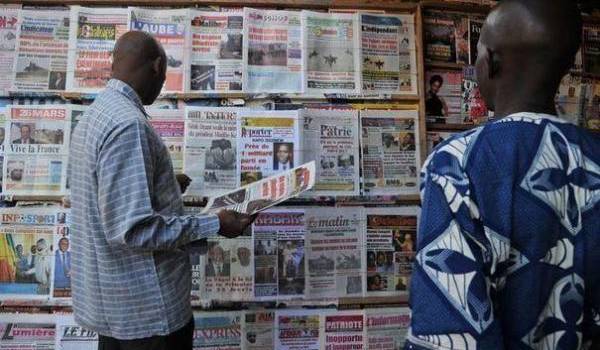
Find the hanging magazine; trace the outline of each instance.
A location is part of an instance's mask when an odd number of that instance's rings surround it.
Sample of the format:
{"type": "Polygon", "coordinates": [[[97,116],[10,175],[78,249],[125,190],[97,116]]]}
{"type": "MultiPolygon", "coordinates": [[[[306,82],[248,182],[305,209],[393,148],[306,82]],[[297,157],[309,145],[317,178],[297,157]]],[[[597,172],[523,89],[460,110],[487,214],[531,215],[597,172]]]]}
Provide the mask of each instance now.
{"type": "Polygon", "coordinates": [[[97,93],[105,87],[111,75],[112,53],[115,44],[119,37],[128,30],[128,17],[127,12],[120,8],[89,8],[77,6],[72,6],[70,16],[69,49],[67,79],[67,91],[97,93]]]}

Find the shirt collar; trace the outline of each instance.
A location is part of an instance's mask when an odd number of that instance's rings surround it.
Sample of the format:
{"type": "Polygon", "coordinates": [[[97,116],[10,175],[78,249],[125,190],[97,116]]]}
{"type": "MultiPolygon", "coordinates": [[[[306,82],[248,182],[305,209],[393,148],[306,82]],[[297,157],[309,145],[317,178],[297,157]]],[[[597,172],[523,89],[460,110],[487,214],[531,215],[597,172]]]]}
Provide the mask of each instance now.
{"type": "Polygon", "coordinates": [[[107,84],[107,88],[114,90],[119,93],[123,95],[129,100],[134,103],[134,105],[140,109],[147,118],[149,118],[143,106],[143,104],[140,98],[133,88],[126,83],[118,79],[111,78],[107,84]]]}

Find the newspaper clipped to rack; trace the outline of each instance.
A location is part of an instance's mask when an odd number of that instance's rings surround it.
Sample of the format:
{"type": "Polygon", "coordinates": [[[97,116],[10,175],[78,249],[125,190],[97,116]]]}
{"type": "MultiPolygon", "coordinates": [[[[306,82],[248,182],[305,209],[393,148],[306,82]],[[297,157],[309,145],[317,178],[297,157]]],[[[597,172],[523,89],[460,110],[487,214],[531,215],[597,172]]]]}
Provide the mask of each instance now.
{"type": "Polygon", "coordinates": [[[0,349],[5,350],[48,350],[55,349],[55,318],[53,314],[0,313],[0,349]]]}
{"type": "Polygon", "coordinates": [[[330,14],[303,10],[302,17],[304,32],[303,44],[306,51],[305,60],[306,73],[304,86],[308,95],[316,95],[326,93],[360,93],[360,53],[358,17],[354,14],[330,14]]]}
{"type": "Polygon", "coordinates": [[[203,107],[197,107],[187,106],[185,110],[185,136],[184,140],[183,169],[184,173],[192,179],[191,186],[186,190],[186,195],[197,196],[212,196],[239,188],[239,175],[237,171],[237,160],[238,156],[236,140],[237,130],[237,120],[241,108],[203,107]]]}
{"type": "Polygon", "coordinates": [[[302,32],[300,12],[292,11],[263,10],[248,8],[244,8],[244,70],[245,91],[251,93],[298,93],[302,92],[303,67],[302,32]]]}
{"type": "Polygon", "coordinates": [[[53,10],[28,9],[22,11],[22,20],[17,49],[17,56],[14,68],[14,74],[13,91],[56,92],[65,90],[66,82],[69,28],[69,9],[53,10]]]}
{"type": "Polygon", "coordinates": [[[218,196],[210,197],[203,213],[214,213],[224,209],[228,209],[247,214],[252,215],[271,207],[293,197],[297,196],[313,187],[315,183],[315,162],[311,161],[302,165],[261,180],[256,182],[251,183],[233,191],[218,196]]]}
{"type": "Polygon", "coordinates": [[[417,76],[416,51],[413,15],[388,15],[360,14],[361,23],[362,63],[362,86],[364,92],[373,92],[403,94],[417,94],[417,76]]]}
{"type": "Polygon", "coordinates": [[[213,93],[218,92],[243,92],[243,11],[225,12],[202,11],[195,9],[190,9],[190,29],[188,42],[191,48],[188,80],[186,87],[188,91],[213,93]]]}
{"type": "Polygon", "coordinates": [[[7,111],[5,151],[5,161],[3,165],[4,181],[4,194],[15,195],[66,195],[67,163],[68,159],[72,117],[79,107],[70,105],[12,105],[7,107],[7,111]]]}
{"type": "Polygon", "coordinates": [[[184,75],[187,65],[185,52],[186,52],[185,42],[189,28],[187,9],[154,9],[129,7],[129,26],[130,30],[137,30],[146,32],[152,34],[162,45],[165,51],[167,58],[167,64],[166,79],[161,93],[175,93],[184,91],[184,75]]]}
{"type": "Polygon", "coordinates": [[[128,30],[128,17],[126,12],[119,8],[89,8],[77,6],[72,6],[70,16],[70,27],[69,40],[70,48],[68,57],[67,90],[75,92],[96,93],[105,87],[111,75],[112,53],[115,44],[119,37],[128,30]]]}
{"type": "Polygon", "coordinates": [[[11,4],[6,5],[0,5],[0,96],[7,96],[12,84],[13,72],[13,67],[15,60],[17,39],[20,22],[21,5],[11,4]]]}
{"type": "Polygon", "coordinates": [[[96,350],[98,347],[98,333],[80,326],[76,324],[72,314],[56,314],[55,319],[56,325],[55,350],[96,350]]]}

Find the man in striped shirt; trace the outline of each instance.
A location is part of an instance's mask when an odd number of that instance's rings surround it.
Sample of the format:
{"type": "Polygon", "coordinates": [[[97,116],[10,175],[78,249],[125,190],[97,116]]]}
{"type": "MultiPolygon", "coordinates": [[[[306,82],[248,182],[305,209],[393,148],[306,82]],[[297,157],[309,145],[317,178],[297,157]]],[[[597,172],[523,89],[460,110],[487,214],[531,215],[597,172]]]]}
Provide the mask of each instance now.
{"type": "Polygon", "coordinates": [[[160,44],[151,36],[142,32],[130,32],[123,35],[116,44],[113,56],[112,78],[87,111],[74,132],[70,157],[70,171],[72,214],[72,287],[74,316],[79,325],[100,333],[99,349],[107,350],[150,349],[192,349],[193,321],[190,302],[191,274],[189,251],[195,245],[200,245],[209,237],[219,234],[228,237],[237,237],[252,221],[253,217],[229,211],[221,211],[218,215],[184,216],[181,192],[175,177],[167,148],[149,124],[143,105],[152,104],[161,90],[166,74],[166,55],[160,44]]]}

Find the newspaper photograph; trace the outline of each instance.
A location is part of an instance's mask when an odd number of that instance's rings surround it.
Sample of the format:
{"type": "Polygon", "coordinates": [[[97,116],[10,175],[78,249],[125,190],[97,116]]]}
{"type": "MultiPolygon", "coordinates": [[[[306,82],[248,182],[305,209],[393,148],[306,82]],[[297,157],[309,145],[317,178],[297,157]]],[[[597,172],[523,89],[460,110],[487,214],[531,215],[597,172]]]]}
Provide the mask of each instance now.
{"type": "Polygon", "coordinates": [[[22,21],[17,46],[17,57],[14,66],[14,72],[13,91],[57,92],[65,90],[67,66],[69,26],[69,9],[52,10],[28,9],[21,12],[22,21]]]}
{"type": "Polygon", "coordinates": [[[283,171],[278,174],[244,186],[231,192],[209,198],[203,213],[215,213],[223,209],[228,209],[247,214],[252,215],[278,204],[288,199],[298,196],[304,192],[313,188],[315,181],[315,162],[313,161],[287,171],[283,171]]]}
{"type": "Polygon", "coordinates": [[[66,191],[66,178],[72,115],[72,108],[68,105],[12,105],[7,107],[5,154],[3,167],[4,181],[4,194],[19,195],[64,195],[66,191]]]}
{"type": "Polygon", "coordinates": [[[252,93],[302,93],[304,66],[303,62],[302,31],[300,12],[294,11],[262,10],[249,8],[244,8],[244,19],[243,52],[245,92],[252,93]]]}
{"type": "Polygon", "coordinates": [[[193,338],[193,350],[241,350],[241,344],[242,332],[241,327],[242,311],[232,311],[230,312],[194,312],[194,320],[195,326],[193,338]]]}
{"type": "Polygon", "coordinates": [[[98,333],[95,332],[82,327],[76,324],[72,314],[55,314],[56,330],[56,335],[55,350],[97,350],[98,346],[98,333]]]}
{"type": "Polygon", "coordinates": [[[183,173],[184,138],[185,134],[184,129],[185,125],[184,114],[184,110],[180,109],[157,109],[147,109],[146,111],[150,118],[149,121],[153,128],[160,137],[168,149],[169,154],[171,158],[172,164],[175,174],[183,173]]]}
{"type": "Polygon", "coordinates": [[[351,311],[332,311],[324,315],[324,335],[323,342],[321,349],[325,350],[344,349],[361,350],[366,349],[365,335],[364,314],[364,310],[353,310],[351,311]]]}
{"type": "Polygon", "coordinates": [[[61,208],[56,212],[56,229],[53,242],[54,258],[54,268],[53,279],[52,298],[71,298],[71,238],[69,228],[70,220],[69,210],[61,208]]]}
{"type": "Polygon", "coordinates": [[[327,93],[359,93],[361,87],[360,83],[361,77],[359,32],[358,14],[337,14],[317,12],[302,10],[303,34],[303,46],[306,50],[305,64],[306,68],[305,86],[307,95],[317,95],[327,93]]]}
{"type": "Polygon", "coordinates": [[[166,79],[163,86],[162,93],[175,93],[184,91],[184,83],[185,67],[187,67],[186,54],[186,37],[189,30],[188,17],[188,9],[151,9],[145,8],[129,7],[129,17],[128,21],[130,30],[134,30],[143,31],[151,34],[162,44],[167,56],[167,66],[166,79]]]}
{"type": "Polygon", "coordinates": [[[16,53],[16,47],[20,24],[21,5],[13,4],[8,4],[6,5],[0,5],[0,96],[8,96],[13,80],[13,71],[16,53]]]}
{"type": "Polygon", "coordinates": [[[323,310],[287,310],[283,309],[276,312],[277,328],[277,335],[275,348],[279,350],[320,350],[320,314],[323,310]]]}
{"type": "Polygon", "coordinates": [[[418,112],[414,110],[365,110],[360,112],[360,116],[362,132],[362,163],[364,190],[365,195],[415,195],[419,193],[418,180],[421,162],[419,133],[418,128],[418,112]]]}
{"type": "Polygon", "coordinates": [[[128,31],[128,17],[127,12],[120,8],[89,8],[75,5],[71,6],[70,19],[68,68],[66,79],[67,91],[87,93],[96,93],[104,89],[111,75],[112,53],[115,43],[121,35],[128,31]]]}
{"type": "Polygon", "coordinates": [[[187,106],[185,110],[185,130],[183,162],[183,172],[193,180],[187,190],[186,195],[205,197],[215,196],[238,188],[240,183],[237,167],[237,122],[241,108],[199,107],[187,106]]]}
{"type": "Polygon", "coordinates": [[[403,349],[407,337],[408,329],[410,326],[410,309],[406,307],[404,308],[382,308],[366,309],[365,312],[367,339],[366,350],[376,350],[385,349],[396,350],[403,349]]]}
{"type": "Polygon", "coordinates": [[[195,9],[190,9],[190,45],[191,49],[189,73],[188,77],[189,81],[186,85],[189,91],[195,92],[197,91],[210,93],[221,92],[243,92],[243,87],[243,24],[244,16],[243,11],[223,12],[202,11],[195,9]]]}
{"type": "Polygon", "coordinates": [[[50,314],[36,314],[14,313],[2,313],[0,316],[0,350],[54,350],[56,333],[55,326],[54,315],[50,314]]]}
{"type": "Polygon", "coordinates": [[[253,285],[254,287],[253,269],[254,265],[251,230],[249,226],[246,231],[240,236],[234,239],[221,238],[221,236],[207,239],[207,253],[200,256],[200,267],[199,271],[200,280],[198,292],[192,291],[192,295],[196,294],[199,300],[206,302],[215,301],[249,301],[253,300],[254,292],[253,285]]]}
{"type": "Polygon", "coordinates": [[[375,92],[395,94],[417,94],[417,86],[416,43],[415,45],[414,15],[388,15],[360,14],[361,23],[362,65],[362,84],[363,92],[375,92]]]}
{"type": "Polygon", "coordinates": [[[359,144],[358,119],[358,110],[339,110],[305,109],[301,111],[303,123],[303,144],[302,155],[304,161],[314,160],[317,166],[315,189],[307,194],[311,195],[327,196],[344,195],[351,196],[360,194],[359,144]]]}
{"type": "Polygon", "coordinates": [[[241,185],[245,185],[262,179],[282,171],[291,169],[301,164],[300,137],[299,115],[298,111],[275,111],[243,110],[238,119],[238,133],[237,138],[238,142],[239,166],[241,185]]]}
{"type": "Polygon", "coordinates": [[[364,249],[365,217],[364,208],[360,207],[334,208],[306,208],[306,221],[307,231],[306,235],[307,277],[306,295],[311,299],[362,296],[364,292],[364,249]]]}
{"type": "Polygon", "coordinates": [[[244,312],[242,348],[244,350],[274,350],[275,326],[275,310],[253,310],[244,312]]]}
{"type": "Polygon", "coordinates": [[[9,299],[45,300],[50,297],[51,292],[54,263],[53,241],[59,227],[58,222],[60,210],[56,208],[28,208],[15,207],[0,209],[0,265],[2,269],[0,276],[0,298],[9,299]]]}
{"type": "Polygon", "coordinates": [[[279,208],[268,210],[260,213],[253,224],[255,280],[255,299],[260,300],[269,300],[303,298],[306,284],[305,271],[305,238],[306,230],[304,209],[290,209],[279,208]]]}
{"type": "Polygon", "coordinates": [[[416,250],[416,233],[419,208],[415,207],[399,207],[395,208],[366,208],[367,225],[366,238],[367,296],[381,296],[408,295],[411,272],[416,250]]]}

